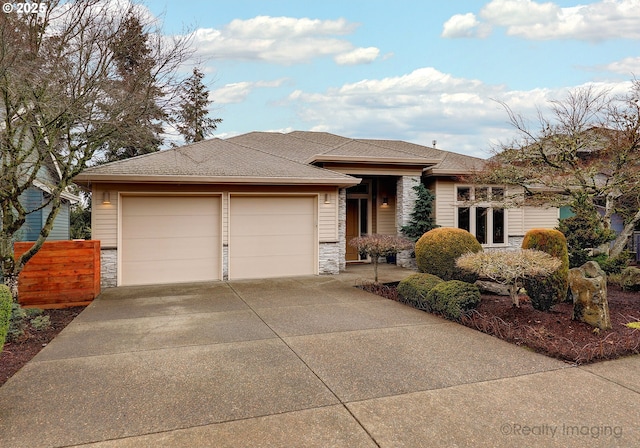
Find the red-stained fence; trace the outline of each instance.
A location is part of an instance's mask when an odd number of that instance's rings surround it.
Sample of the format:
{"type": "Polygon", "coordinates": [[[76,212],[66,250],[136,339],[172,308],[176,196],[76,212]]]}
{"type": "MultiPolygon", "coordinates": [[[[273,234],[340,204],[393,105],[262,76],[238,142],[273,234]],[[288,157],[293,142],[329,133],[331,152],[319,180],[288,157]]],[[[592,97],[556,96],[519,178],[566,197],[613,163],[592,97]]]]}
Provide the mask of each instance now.
{"type": "MultiPolygon", "coordinates": [[[[43,246],[25,266],[19,277],[19,301],[21,305],[29,307],[48,308],[60,308],[74,306],[88,305],[100,292],[100,241],[59,241],[45,242],[43,246]]],[[[13,245],[16,258],[29,249],[33,243],[29,242],[17,242],[13,245]]]]}

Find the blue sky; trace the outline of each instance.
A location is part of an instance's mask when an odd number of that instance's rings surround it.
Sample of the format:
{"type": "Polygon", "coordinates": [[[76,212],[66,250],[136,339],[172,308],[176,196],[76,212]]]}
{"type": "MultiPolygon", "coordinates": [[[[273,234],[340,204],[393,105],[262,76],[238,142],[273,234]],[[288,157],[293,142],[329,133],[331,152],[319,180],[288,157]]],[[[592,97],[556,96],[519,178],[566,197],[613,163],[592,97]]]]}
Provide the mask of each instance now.
{"type": "Polygon", "coordinates": [[[148,0],[143,3],[161,20],[166,34],[183,34],[187,28],[194,33],[192,44],[195,51],[191,64],[198,64],[207,75],[205,80],[211,92],[212,115],[223,119],[214,136],[224,138],[252,131],[325,131],[349,137],[397,139],[428,145],[435,139],[440,149],[484,157],[500,142],[509,140],[514,134],[503,108],[495,100],[507,102],[512,109],[535,120],[537,108],[543,109],[550,99],[561,99],[568,90],[591,84],[617,92],[627,92],[632,75],[640,76],[640,0],[561,1],[543,2],[528,0],[419,0],[344,0],[340,1],[260,0],[206,1],[148,0]]]}

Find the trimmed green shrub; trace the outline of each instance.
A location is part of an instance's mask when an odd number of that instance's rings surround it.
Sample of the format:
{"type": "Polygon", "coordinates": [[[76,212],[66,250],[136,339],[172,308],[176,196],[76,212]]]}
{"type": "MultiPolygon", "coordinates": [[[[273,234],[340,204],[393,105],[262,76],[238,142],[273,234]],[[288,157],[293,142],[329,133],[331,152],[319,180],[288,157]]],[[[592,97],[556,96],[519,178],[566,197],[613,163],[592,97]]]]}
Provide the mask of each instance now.
{"type": "Polygon", "coordinates": [[[480,290],[476,285],[456,280],[452,280],[436,284],[428,294],[427,301],[432,310],[441,313],[450,320],[458,320],[468,311],[476,307],[480,303],[481,297],[480,290]]]}
{"type": "Polygon", "coordinates": [[[628,251],[624,251],[616,257],[610,257],[605,254],[600,254],[594,257],[591,257],[590,260],[595,261],[599,264],[603,271],[608,274],[618,274],[622,273],[624,269],[628,266],[630,257],[628,251]]]}
{"type": "Polygon", "coordinates": [[[436,276],[431,274],[421,273],[417,273],[411,275],[399,282],[397,289],[401,297],[407,302],[420,309],[431,311],[430,307],[426,301],[427,296],[431,289],[438,284],[443,282],[443,280],[436,276]]]}
{"type": "Polygon", "coordinates": [[[6,285],[0,283],[0,354],[3,348],[8,331],[9,327],[10,320],[12,312],[12,307],[13,301],[10,290],[6,285]]]}
{"type": "Polygon", "coordinates": [[[549,276],[529,278],[525,279],[523,283],[529,297],[530,297],[533,308],[543,311],[548,311],[554,304],[567,300],[569,261],[566,238],[560,231],[553,229],[531,229],[525,236],[522,245],[522,249],[534,249],[542,251],[561,260],[562,263],[559,269],[549,276]]]}
{"type": "Polygon", "coordinates": [[[477,281],[477,275],[457,267],[455,262],[458,257],[469,252],[479,252],[483,250],[481,245],[473,235],[466,230],[455,228],[442,227],[434,229],[426,233],[417,241],[415,249],[418,271],[435,275],[446,281],[453,280],[459,280],[471,283],[477,281]]]}

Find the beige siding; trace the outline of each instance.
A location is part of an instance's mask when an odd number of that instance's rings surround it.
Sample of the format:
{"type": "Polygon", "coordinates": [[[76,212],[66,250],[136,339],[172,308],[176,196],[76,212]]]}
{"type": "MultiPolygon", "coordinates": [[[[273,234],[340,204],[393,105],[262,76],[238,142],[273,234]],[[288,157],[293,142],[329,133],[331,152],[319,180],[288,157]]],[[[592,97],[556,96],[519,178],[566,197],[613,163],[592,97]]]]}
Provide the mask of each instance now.
{"type": "Polygon", "coordinates": [[[389,235],[397,233],[395,216],[396,204],[395,197],[388,197],[388,205],[382,205],[383,199],[380,195],[377,199],[376,209],[377,215],[377,234],[387,234],[389,235]]]}
{"type": "MultiPolygon", "coordinates": [[[[520,236],[524,235],[524,209],[521,207],[513,207],[507,209],[507,236],[520,236]]],[[[524,190],[520,187],[507,187],[506,194],[507,198],[514,198],[518,194],[522,194],[524,190]]]]}
{"type": "Polygon", "coordinates": [[[510,208],[506,210],[507,214],[507,236],[519,236],[524,235],[524,212],[522,208],[510,208]]]}
{"type": "Polygon", "coordinates": [[[524,233],[535,228],[554,228],[558,225],[559,213],[559,209],[554,207],[549,208],[537,207],[524,207],[524,233]]]}
{"type": "Polygon", "coordinates": [[[452,181],[438,179],[435,183],[435,187],[436,205],[435,209],[436,215],[436,224],[442,227],[455,227],[455,183],[452,181]]]}
{"type": "Polygon", "coordinates": [[[108,190],[99,186],[93,188],[92,199],[92,239],[101,241],[101,248],[113,248],[117,247],[117,219],[118,197],[117,191],[112,190],[108,190]],[[102,204],[104,191],[109,191],[110,195],[111,205],[102,204]]]}
{"type": "Polygon", "coordinates": [[[318,215],[318,220],[319,242],[338,242],[338,189],[333,190],[333,191],[319,194],[318,201],[319,208],[318,215]],[[328,203],[325,203],[325,194],[327,199],[328,203]]]}

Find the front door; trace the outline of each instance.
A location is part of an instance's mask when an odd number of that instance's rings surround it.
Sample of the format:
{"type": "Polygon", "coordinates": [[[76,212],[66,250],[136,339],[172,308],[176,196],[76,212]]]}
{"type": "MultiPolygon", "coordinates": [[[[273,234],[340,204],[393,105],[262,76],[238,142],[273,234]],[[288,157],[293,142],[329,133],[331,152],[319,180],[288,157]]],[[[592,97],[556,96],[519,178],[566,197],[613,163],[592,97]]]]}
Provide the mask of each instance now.
{"type": "Polygon", "coordinates": [[[359,255],[357,249],[350,245],[349,242],[354,238],[359,236],[359,199],[347,199],[346,222],[346,261],[355,261],[359,260],[359,255]]]}
{"type": "Polygon", "coordinates": [[[352,247],[349,243],[353,238],[369,233],[368,224],[369,222],[368,217],[369,213],[368,206],[368,198],[347,198],[346,225],[346,261],[358,261],[362,259],[356,248],[352,247]]]}

